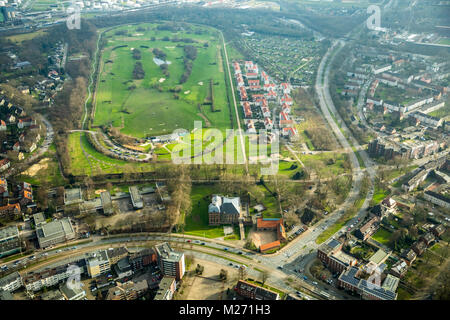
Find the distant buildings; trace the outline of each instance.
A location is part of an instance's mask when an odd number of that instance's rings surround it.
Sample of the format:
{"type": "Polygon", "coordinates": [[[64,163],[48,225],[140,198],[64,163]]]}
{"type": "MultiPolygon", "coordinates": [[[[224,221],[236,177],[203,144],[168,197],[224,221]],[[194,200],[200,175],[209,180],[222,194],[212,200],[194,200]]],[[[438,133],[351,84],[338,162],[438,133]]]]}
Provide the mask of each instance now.
{"type": "Polygon", "coordinates": [[[393,141],[392,139],[384,138],[379,137],[369,143],[368,148],[369,154],[373,157],[383,157],[387,160],[392,159],[395,157],[399,157],[409,159],[418,159],[436,153],[439,149],[439,145],[437,141],[430,141],[414,142],[408,141],[403,143],[401,142],[393,141]]]}
{"type": "Polygon", "coordinates": [[[155,248],[157,255],[159,266],[161,271],[163,275],[168,276],[174,277],[178,281],[184,277],[185,271],[185,258],[184,253],[175,251],[172,249],[168,243],[161,243],[163,244],[156,245],[155,248]]]}
{"type": "Polygon", "coordinates": [[[432,203],[445,208],[450,208],[450,198],[444,195],[431,191],[425,191],[424,194],[424,198],[432,203]]]}

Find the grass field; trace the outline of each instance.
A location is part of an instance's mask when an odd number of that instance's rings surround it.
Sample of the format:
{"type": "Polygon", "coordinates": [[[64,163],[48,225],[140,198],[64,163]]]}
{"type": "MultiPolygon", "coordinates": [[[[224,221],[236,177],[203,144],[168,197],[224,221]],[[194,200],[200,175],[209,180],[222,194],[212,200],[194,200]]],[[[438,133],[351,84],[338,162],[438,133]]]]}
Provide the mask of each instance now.
{"type": "Polygon", "coordinates": [[[389,195],[389,190],[386,190],[379,187],[380,186],[375,186],[375,188],[373,197],[373,201],[376,205],[389,195]]]}
{"type": "Polygon", "coordinates": [[[440,118],[449,118],[450,112],[450,104],[446,103],[447,104],[443,107],[428,114],[431,116],[437,117],[440,118]]]}
{"type": "Polygon", "coordinates": [[[230,128],[231,124],[222,54],[221,43],[218,33],[212,28],[193,26],[188,30],[176,32],[157,30],[157,24],[143,24],[135,26],[125,26],[111,30],[104,35],[107,43],[102,53],[101,65],[96,102],[94,125],[112,125],[121,129],[122,133],[139,138],[169,133],[178,128],[192,129],[195,121],[201,121],[204,127],[211,126],[219,129],[230,128]],[[187,44],[194,45],[197,49],[197,57],[194,61],[191,74],[185,83],[180,84],[180,78],[184,71],[184,52],[183,47],[187,44]],[[143,80],[133,80],[132,73],[136,61],[133,57],[132,48],[139,49],[145,76],[143,80]],[[166,54],[166,61],[170,61],[168,68],[170,76],[165,76],[159,66],[153,61],[154,55],[152,51],[155,47],[166,54]],[[203,104],[209,92],[209,82],[212,80],[215,112],[211,111],[211,106],[203,104]],[[164,37],[183,39],[193,39],[196,43],[164,41],[164,37]],[[128,35],[116,35],[116,31],[125,31],[128,35]],[[127,89],[133,85],[137,87],[133,90],[127,89]]]}
{"type": "Polygon", "coordinates": [[[383,228],[379,228],[379,230],[372,236],[372,240],[373,239],[380,243],[384,245],[387,245],[391,236],[391,232],[383,228]]]}
{"type": "MultiPolygon", "coordinates": [[[[354,215],[350,213],[352,212],[347,210],[333,225],[329,227],[317,237],[316,241],[317,245],[322,243],[344,226],[348,221],[354,217],[354,215]]],[[[356,214],[362,206],[364,202],[364,198],[359,198],[361,199],[356,200],[354,204],[354,206],[356,209],[356,214]]]]}
{"type": "Polygon", "coordinates": [[[216,188],[212,185],[196,185],[192,187],[191,195],[192,205],[192,212],[185,217],[185,234],[205,237],[210,238],[215,238],[224,236],[223,228],[222,226],[216,227],[211,227],[208,225],[209,221],[208,212],[208,206],[210,202],[210,196],[215,192],[216,188]]]}
{"type": "Polygon", "coordinates": [[[58,161],[56,155],[56,150],[54,144],[52,144],[44,155],[42,160],[30,167],[30,169],[23,172],[17,178],[21,181],[25,181],[34,185],[40,186],[44,184],[47,184],[51,186],[57,186],[64,185],[65,181],[59,169],[58,161]]]}
{"type": "Polygon", "coordinates": [[[15,35],[7,37],[5,38],[8,40],[10,40],[15,43],[18,44],[22,43],[23,41],[30,40],[36,37],[46,34],[46,31],[42,29],[40,30],[35,32],[20,34],[15,35]]]}
{"type": "Polygon", "coordinates": [[[337,175],[351,172],[351,167],[345,167],[343,162],[348,161],[348,154],[342,153],[336,153],[329,152],[325,153],[321,153],[310,155],[299,155],[299,157],[307,168],[314,168],[321,174],[325,177],[329,177],[333,175],[337,175]]]}

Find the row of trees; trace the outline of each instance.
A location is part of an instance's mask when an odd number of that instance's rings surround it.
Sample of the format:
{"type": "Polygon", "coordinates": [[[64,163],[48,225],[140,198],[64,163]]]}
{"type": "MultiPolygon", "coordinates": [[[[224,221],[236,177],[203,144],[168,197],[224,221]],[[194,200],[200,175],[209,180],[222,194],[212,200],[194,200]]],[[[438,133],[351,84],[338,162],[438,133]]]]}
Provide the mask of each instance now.
{"type": "Polygon", "coordinates": [[[133,71],[133,79],[135,79],[139,80],[144,78],[145,76],[145,72],[143,68],[142,63],[139,61],[138,60],[135,64],[133,71]]]}
{"type": "Polygon", "coordinates": [[[185,53],[184,62],[185,70],[180,80],[180,84],[185,83],[189,77],[192,71],[193,63],[197,56],[197,48],[194,46],[190,45],[186,45],[185,47],[184,45],[184,55],[185,53]]]}

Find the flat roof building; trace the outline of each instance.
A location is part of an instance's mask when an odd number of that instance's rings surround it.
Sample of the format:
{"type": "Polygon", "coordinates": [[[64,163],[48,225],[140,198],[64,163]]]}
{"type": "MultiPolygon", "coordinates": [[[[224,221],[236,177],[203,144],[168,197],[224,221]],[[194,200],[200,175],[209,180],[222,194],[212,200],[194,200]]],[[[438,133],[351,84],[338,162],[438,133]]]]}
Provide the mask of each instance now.
{"type": "Polygon", "coordinates": [[[175,251],[171,248],[169,244],[166,242],[155,246],[155,251],[156,249],[159,264],[162,274],[166,276],[171,276],[175,277],[177,281],[181,279],[184,275],[185,271],[185,260],[184,253],[175,251]]]}
{"type": "Polygon", "coordinates": [[[93,278],[110,271],[111,267],[106,250],[101,250],[96,252],[87,254],[86,263],[87,272],[90,277],[93,278]]]}
{"type": "Polygon", "coordinates": [[[71,240],[75,238],[75,232],[69,218],[66,217],[62,219],[53,221],[40,226],[36,229],[36,233],[40,247],[45,248],[49,246],[71,240]]]}
{"type": "Polygon", "coordinates": [[[110,215],[114,214],[112,201],[110,193],[107,191],[105,191],[100,193],[101,200],[103,211],[105,215],[110,215]]]}
{"type": "Polygon", "coordinates": [[[239,280],[234,290],[240,295],[247,298],[254,300],[280,300],[279,294],[273,291],[253,284],[243,280],[239,280]]]}
{"type": "Polygon", "coordinates": [[[374,255],[370,257],[369,261],[378,266],[381,264],[389,257],[389,253],[386,252],[381,249],[379,249],[374,255]]]}
{"type": "Polygon", "coordinates": [[[71,189],[65,189],[64,192],[64,203],[65,205],[78,204],[83,202],[81,188],[75,188],[71,189]]]}
{"type": "Polygon", "coordinates": [[[133,206],[135,209],[139,209],[143,208],[143,200],[141,195],[137,187],[135,186],[131,186],[130,188],[129,186],[129,191],[131,198],[133,206]]]}
{"type": "Polygon", "coordinates": [[[36,227],[40,227],[39,226],[46,223],[46,220],[44,215],[43,212],[40,212],[33,215],[33,219],[36,227]]]}
{"type": "Polygon", "coordinates": [[[17,226],[7,226],[9,227],[1,228],[0,231],[0,258],[17,252],[21,250],[21,242],[19,236],[19,231],[17,226]]]}
{"type": "Polygon", "coordinates": [[[70,286],[69,287],[67,283],[64,283],[64,284],[60,286],[60,290],[65,299],[70,301],[77,300],[85,300],[86,296],[86,294],[85,290],[83,290],[81,286],[77,286],[77,285],[70,286]]]}
{"type": "Polygon", "coordinates": [[[173,295],[177,288],[176,283],[175,277],[164,276],[160,281],[158,290],[155,296],[154,300],[172,300],[173,295]]]}
{"type": "Polygon", "coordinates": [[[14,272],[2,278],[0,278],[0,291],[3,290],[3,291],[12,292],[16,290],[22,286],[23,284],[22,279],[19,273],[18,272],[14,272]]]}

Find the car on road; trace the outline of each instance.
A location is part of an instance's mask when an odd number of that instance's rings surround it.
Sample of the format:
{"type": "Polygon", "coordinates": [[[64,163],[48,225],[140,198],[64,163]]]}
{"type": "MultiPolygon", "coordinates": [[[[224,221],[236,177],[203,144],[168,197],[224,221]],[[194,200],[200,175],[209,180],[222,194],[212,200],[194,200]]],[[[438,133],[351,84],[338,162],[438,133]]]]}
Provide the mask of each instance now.
{"type": "Polygon", "coordinates": [[[202,242],[201,245],[205,245],[205,242],[202,242]]]}
{"type": "Polygon", "coordinates": [[[225,247],[224,250],[226,251],[230,250],[229,249],[225,247]]]}
{"type": "Polygon", "coordinates": [[[284,268],[281,266],[276,267],[281,270],[284,268]]]}
{"type": "Polygon", "coordinates": [[[311,282],[315,285],[317,285],[319,284],[315,281],[311,282]]]}
{"type": "Polygon", "coordinates": [[[308,277],[307,276],[303,276],[304,281],[305,280],[308,280],[308,277]]]}
{"type": "Polygon", "coordinates": [[[186,240],[186,242],[191,243],[191,240],[186,240]]]}
{"type": "Polygon", "coordinates": [[[301,297],[302,296],[301,292],[297,291],[296,292],[297,296],[301,297]]]}

